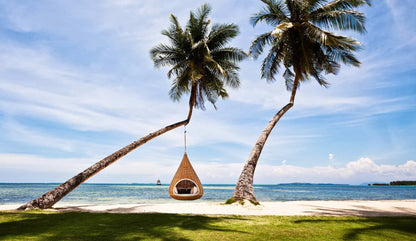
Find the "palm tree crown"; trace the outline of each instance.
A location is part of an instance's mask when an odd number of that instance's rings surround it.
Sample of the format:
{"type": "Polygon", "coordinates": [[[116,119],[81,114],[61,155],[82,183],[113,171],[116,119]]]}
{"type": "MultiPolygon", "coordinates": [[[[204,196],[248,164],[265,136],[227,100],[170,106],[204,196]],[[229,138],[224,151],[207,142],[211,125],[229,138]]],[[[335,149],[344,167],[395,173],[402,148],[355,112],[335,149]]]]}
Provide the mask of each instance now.
{"type": "Polygon", "coordinates": [[[325,86],[329,85],[321,74],[337,74],[341,62],[348,65],[359,66],[359,62],[353,53],[360,48],[360,43],[349,37],[337,35],[323,29],[342,30],[352,30],[361,33],[365,32],[365,17],[362,13],[355,10],[356,7],[366,4],[370,5],[370,0],[284,0],[261,0],[266,6],[251,18],[251,23],[255,25],[262,21],[275,27],[272,31],[258,36],[252,43],[250,50],[251,55],[256,59],[262,52],[266,44],[271,46],[270,50],[262,63],[262,77],[269,81],[275,81],[274,75],[279,71],[282,64],[284,70],[283,77],[286,82],[287,89],[291,90],[296,79],[300,81],[308,80],[311,75],[320,85],[325,86]]]}
{"type": "Polygon", "coordinates": [[[169,38],[169,44],[160,44],[151,49],[152,58],[156,67],[165,66],[172,66],[168,73],[168,77],[173,79],[170,96],[174,101],[179,101],[182,95],[191,92],[190,103],[190,107],[205,108],[204,103],[206,99],[214,105],[218,97],[224,98],[228,96],[225,85],[235,88],[239,86],[240,82],[237,72],[239,68],[236,63],[246,58],[246,54],[238,48],[228,47],[224,46],[239,33],[238,27],[233,24],[214,24],[211,26],[208,15],[211,10],[208,4],[204,4],[195,12],[191,12],[189,20],[185,28],[180,27],[177,18],[173,15],[170,16],[171,26],[161,33],[169,38]]]}

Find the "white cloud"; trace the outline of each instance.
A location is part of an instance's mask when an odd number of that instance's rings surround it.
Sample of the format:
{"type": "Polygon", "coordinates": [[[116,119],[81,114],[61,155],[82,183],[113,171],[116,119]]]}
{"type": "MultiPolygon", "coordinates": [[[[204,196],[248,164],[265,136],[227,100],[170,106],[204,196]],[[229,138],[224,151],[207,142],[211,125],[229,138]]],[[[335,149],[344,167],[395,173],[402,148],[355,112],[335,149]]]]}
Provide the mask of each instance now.
{"type": "Polygon", "coordinates": [[[393,16],[395,27],[397,33],[401,38],[405,44],[416,45],[416,36],[414,35],[416,32],[416,25],[414,24],[416,21],[416,17],[414,13],[414,9],[416,5],[413,0],[403,0],[397,5],[397,1],[391,0],[386,0],[386,5],[387,3],[388,8],[393,16]]]}
{"type": "Polygon", "coordinates": [[[334,154],[330,153],[328,156],[328,159],[332,161],[334,158],[334,154]]]}
{"type": "MultiPolygon", "coordinates": [[[[349,122],[353,122],[357,123],[357,120],[366,120],[377,115],[386,114],[414,109],[413,95],[399,97],[395,96],[391,97],[384,95],[375,94],[372,92],[378,88],[385,89],[390,88],[398,82],[390,80],[380,81],[380,79],[385,73],[386,69],[394,68],[398,67],[407,62],[400,57],[400,61],[394,57],[389,58],[388,62],[377,60],[382,57],[379,54],[377,57],[364,61],[363,67],[354,69],[349,67],[343,66],[341,72],[338,76],[328,75],[327,78],[332,85],[328,88],[320,87],[315,81],[303,82],[297,93],[294,106],[288,111],[289,117],[287,115],[283,118],[298,119],[318,116],[333,115],[344,115],[344,120],[338,125],[343,125],[349,122]]],[[[286,89],[281,79],[280,75],[276,76],[277,80],[275,83],[268,83],[260,78],[259,73],[257,77],[245,70],[243,65],[242,69],[243,83],[240,89],[231,91],[232,100],[249,105],[259,106],[263,109],[277,111],[289,102],[290,94],[286,89]]]]}
{"type": "Polygon", "coordinates": [[[93,163],[88,163],[88,159],[76,158],[47,158],[39,156],[27,154],[16,154],[2,153],[0,156],[0,182],[63,182],[82,171],[93,163]]]}
{"type": "Polygon", "coordinates": [[[28,116],[50,121],[63,123],[75,129],[101,131],[113,130],[136,134],[141,134],[153,129],[163,127],[155,125],[154,119],[162,120],[167,124],[184,119],[186,108],[169,102],[165,103],[154,98],[148,98],[147,92],[120,86],[115,77],[107,76],[100,74],[88,73],[83,69],[61,63],[45,51],[4,45],[0,47],[4,54],[0,57],[2,81],[0,83],[0,89],[2,93],[0,100],[0,105],[3,112],[10,116],[28,116]],[[165,115],[170,119],[163,120],[165,115]],[[142,114],[146,112],[146,119],[142,114]]]}
{"type": "Polygon", "coordinates": [[[377,164],[369,158],[360,158],[359,160],[350,162],[343,167],[338,168],[327,166],[304,167],[288,165],[275,166],[267,165],[259,165],[256,173],[255,182],[260,183],[269,182],[273,183],[292,182],[334,183],[358,184],[366,182],[388,182],[396,180],[412,180],[416,179],[416,162],[412,160],[400,165],[381,165],[377,164]]]}
{"type": "MultiPolygon", "coordinates": [[[[164,83],[163,87],[152,96],[151,90],[138,86],[132,88],[128,85],[122,86],[115,76],[88,72],[82,68],[61,62],[45,50],[36,50],[5,44],[0,46],[3,54],[0,58],[0,73],[4,81],[0,81],[0,108],[8,118],[23,117],[36,118],[40,120],[56,122],[64,125],[71,129],[85,131],[115,131],[133,135],[134,137],[141,136],[178,121],[185,119],[188,108],[187,101],[183,100],[180,104],[172,103],[166,96],[168,85],[164,83]],[[166,91],[163,98],[159,98],[160,90],[166,91]]],[[[208,106],[206,113],[195,109],[190,126],[194,134],[190,144],[220,142],[233,142],[248,145],[253,144],[247,136],[254,136],[258,133],[248,133],[250,129],[237,123],[223,121],[216,119],[217,111],[211,111],[212,107],[208,106]]],[[[177,141],[179,136],[170,133],[161,137],[168,140],[177,141]]],[[[36,132],[21,125],[17,130],[23,132],[36,132]]]]}
{"type": "MultiPolygon", "coordinates": [[[[411,160],[399,165],[380,165],[368,158],[360,158],[359,160],[350,162],[342,167],[336,168],[329,166],[323,166],[305,167],[289,165],[284,161],[278,166],[263,164],[259,163],[255,175],[255,184],[271,184],[295,182],[357,184],[368,182],[388,182],[396,180],[416,180],[416,162],[411,160]]],[[[22,174],[18,180],[29,182],[36,182],[40,180],[48,182],[64,181],[62,177],[69,178],[93,164],[94,160],[88,159],[65,158],[55,159],[31,155],[11,154],[0,154],[1,176],[5,176],[7,171],[14,170],[17,175],[22,174]],[[44,173],[50,173],[48,178],[44,177],[44,173]],[[24,179],[25,174],[32,179],[24,179]]],[[[180,158],[163,154],[152,153],[155,159],[164,161],[150,162],[144,157],[139,161],[129,157],[123,158],[104,170],[97,176],[89,180],[89,182],[154,182],[158,177],[165,183],[170,181],[179,166],[180,158]]],[[[191,162],[202,182],[207,183],[236,183],[245,163],[203,162],[194,161],[191,157],[191,162]]],[[[0,178],[0,182],[9,180],[4,180],[0,178]]]]}

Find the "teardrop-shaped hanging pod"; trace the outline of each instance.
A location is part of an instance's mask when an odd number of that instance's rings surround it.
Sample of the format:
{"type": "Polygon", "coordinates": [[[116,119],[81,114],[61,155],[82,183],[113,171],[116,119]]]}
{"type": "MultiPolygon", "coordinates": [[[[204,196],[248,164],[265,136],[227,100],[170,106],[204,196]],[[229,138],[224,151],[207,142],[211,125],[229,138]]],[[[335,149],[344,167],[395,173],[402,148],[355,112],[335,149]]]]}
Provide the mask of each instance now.
{"type": "Polygon", "coordinates": [[[203,195],[203,188],[201,183],[188,158],[186,151],[183,156],[182,160],[170,184],[169,191],[169,195],[173,198],[179,200],[193,200],[201,198],[203,195]]]}

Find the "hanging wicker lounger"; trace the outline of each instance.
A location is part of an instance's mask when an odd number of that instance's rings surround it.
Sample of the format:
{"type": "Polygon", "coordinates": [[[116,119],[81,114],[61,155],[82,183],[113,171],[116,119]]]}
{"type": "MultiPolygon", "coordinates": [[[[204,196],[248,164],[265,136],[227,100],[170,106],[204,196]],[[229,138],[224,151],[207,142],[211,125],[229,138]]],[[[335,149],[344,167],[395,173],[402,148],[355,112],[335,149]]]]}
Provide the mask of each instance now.
{"type": "Polygon", "coordinates": [[[203,195],[203,188],[201,183],[188,158],[187,154],[185,152],[182,160],[170,184],[169,191],[169,195],[173,198],[179,200],[193,200],[201,198],[203,195]]]}

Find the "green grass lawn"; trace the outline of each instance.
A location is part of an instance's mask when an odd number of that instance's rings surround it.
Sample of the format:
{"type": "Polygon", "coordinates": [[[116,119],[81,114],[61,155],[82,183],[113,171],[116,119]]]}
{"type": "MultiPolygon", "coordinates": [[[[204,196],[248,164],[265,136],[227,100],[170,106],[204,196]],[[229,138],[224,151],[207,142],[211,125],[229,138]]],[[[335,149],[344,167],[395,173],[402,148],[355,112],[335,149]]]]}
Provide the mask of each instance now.
{"type": "Polygon", "coordinates": [[[303,216],[215,216],[163,214],[120,214],[71,212],[65,213],[56,213],[37,211],[27,212],[0,212],[0,240],[223,240],[356,240],[416,240],[416,217],[383,217],[371,218],[349,217],[303,216]]]}

